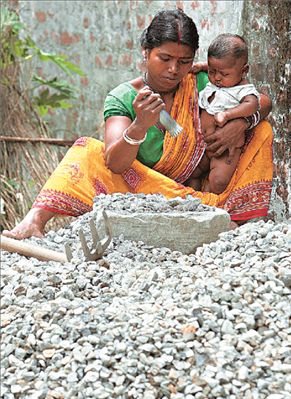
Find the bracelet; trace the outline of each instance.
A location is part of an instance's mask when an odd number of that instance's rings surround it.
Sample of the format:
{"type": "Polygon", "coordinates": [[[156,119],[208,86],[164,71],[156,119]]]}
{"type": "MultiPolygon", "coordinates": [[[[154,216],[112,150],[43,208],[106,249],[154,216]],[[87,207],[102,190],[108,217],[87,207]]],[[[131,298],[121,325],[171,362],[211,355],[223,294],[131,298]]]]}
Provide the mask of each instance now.
{"type": "Polygon", "coordinates": [[[144,137],[144,138],[140,139],[142,140],[137,140],[132,138],[127,135],[128,129],[128,128],[124,130],[122,135],[125,142],[126,142],[131,145],[139,145],[143,143],[146,139],[147,135],[147,132],[144,137]]]}
{"type": "Polygon", "coordinates": [[[244,118],[247,122],[249,125],[249,127],[245,130],[250,130],[254,128],[260,121],[261,120],[261,116],[259,111],[257,111],[257,112],[247,117],[244,117],[244,118]]]}

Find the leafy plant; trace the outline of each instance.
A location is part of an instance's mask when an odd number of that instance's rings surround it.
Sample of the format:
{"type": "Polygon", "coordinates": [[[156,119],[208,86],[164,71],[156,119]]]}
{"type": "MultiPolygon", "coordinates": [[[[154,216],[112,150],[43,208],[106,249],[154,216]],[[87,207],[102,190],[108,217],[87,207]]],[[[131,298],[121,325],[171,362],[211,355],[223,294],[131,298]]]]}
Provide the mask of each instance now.
{"type": "MultiPolygon", "coordinates": [[[[26,27],[21,22],[17,13],[3,6],[0,18],[0,34],[1,32],[0,44],[2,48],[0,60],[0,69],[4,69],[17,62],[21,63],[30,61],[33,59],[37,59],[42,62],[51,62],[63,71],[67,76],[71,77],[73,73],[84,76],[84,72],[76,65],[69,61],[66,56],[52,53],[45,52],[37,46],[27,31],[26,27]]],[[[72,106],[68,101],[76,98],[76,89],[65,80],[62,80],[56,77],[46,79],[35,74],[32,77],[33,86],[31,89],[31,101],[36,107],[40,115],[43,116],[47,113],[49,109],[60,108],[66,109],[72,106]]],[[[9,83],[2,80],[1,83],[8,85],[9,83]]]]}
{"type": "MultiPolygon", "coordinates": [[[[13,7],[12,2],[1,1],[0,24],[0,73],[1,113],[0,134],[5,136],[26,137],[53,137],[49,127],[42,118],[50,109],[71,107],[70,100],[76,97],[76,89],[64,80],[64,75],[69,78],[74,74],[85,76],[80,68],[72,63],[64,56],[45,52],[37,46],[20,20],[17,11],[10,10],[8,6],[13,7]],[[36,71],[35,65],[42,67],[46,64],[55,65],[55,73],[50,76],[41,76],[30,71],[36,71]]],[[[0,147],[0,185],[3,189],[1,190],[0,207],[0,231],[11,228],[22,219],[30,208],[36,196],[61,159],[65,152],[65,148],[40,143],[36,144],[24,143],[5,142],[0,147]]],[[[49,228],[56,229],[64,226],[68,220],[57,219],[50,222],[49,228]]]]}
{"type": "Polygon", "coordinates": [[[50,80],[44,79],[36,75],[33,76],[33,81],[37,83],[36,88],[43,88],[38,95],[33,95],[33,100],[38,109],[41,116],[43,116],[48,112],[49,108],[64,108],[62,109],[70,108],[72,105],[66,101],[71,99],[76,98],[75,91],[73,87],[63,80],[58,80],[56,77],[50,80]],[[54,93],[50,91],[49,88],[54,89],[54,93]]]}

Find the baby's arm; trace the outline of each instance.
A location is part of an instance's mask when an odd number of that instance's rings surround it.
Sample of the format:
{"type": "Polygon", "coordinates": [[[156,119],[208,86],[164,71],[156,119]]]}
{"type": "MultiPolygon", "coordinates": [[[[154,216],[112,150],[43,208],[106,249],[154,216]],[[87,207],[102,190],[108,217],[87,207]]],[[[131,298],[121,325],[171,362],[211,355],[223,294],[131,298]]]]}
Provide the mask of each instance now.
{"type": "Polygon", "coordinates": [[[218,113],[214,115],[215,123],[216,121],[217,126],[222,127],[230,120],[249,116],[253,114],[258,110],[259,104],[258,98],[254,95],[251,94],[244,97],[239,105],[233,108],[228,109],[224,111],[218,113]]]}
{"type": "Polygon", "coordinates": [[[207,72],[208,72],[208,63],[206,62],[197,62],[193,63],[191,71],[192,73],[196,74],[202,71],[207,72]]]}

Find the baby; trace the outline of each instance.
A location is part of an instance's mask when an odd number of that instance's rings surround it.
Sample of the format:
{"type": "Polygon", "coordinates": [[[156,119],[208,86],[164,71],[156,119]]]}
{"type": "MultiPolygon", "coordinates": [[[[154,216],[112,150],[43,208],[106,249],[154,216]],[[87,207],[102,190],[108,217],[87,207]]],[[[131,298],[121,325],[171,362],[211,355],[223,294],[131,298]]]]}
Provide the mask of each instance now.
{"type": "MultiPolygon", "coordinates": [[[[201,109],[201,124],[204,137],[211,135],[215,130],[217,126],[222,127],[230,120],[250,116],[257,112],[259,108],[259,94],[253,85],[248,83],[246,76],[249,69],[248,60],[248,51],[246,43],[244,39],[238,35],[234,34],[221,34],[212,42],[208,50],[208,72],[209,82],[205,88],[199,94],[199,105],[201,109]]],[[[233,158],[229,161],[229,150],[225,151],[220,157],[214,157],[206,150],[198,166],[189,179],[186,184],[191,186],[197,190],[201,190],[201,180],[205,174],[209,172],[209,176],[203,187],[203,191],[219,194],[225,190],[237,166],[244,143],[244,137],[237,144],[233,158]]]]}

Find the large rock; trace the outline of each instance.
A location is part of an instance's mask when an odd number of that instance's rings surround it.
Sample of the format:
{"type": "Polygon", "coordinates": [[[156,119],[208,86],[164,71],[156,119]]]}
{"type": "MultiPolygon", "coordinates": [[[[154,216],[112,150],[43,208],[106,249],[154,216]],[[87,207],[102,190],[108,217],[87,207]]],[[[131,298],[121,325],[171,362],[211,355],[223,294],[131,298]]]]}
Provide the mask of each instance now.
{"type": "MultiPolygon", "coordinates": [[[[227,212],[216,207],[215,210],[201,212],[192,212],[152,213],[148,212],[140,213],[123,214],[120,212],[115,212],[110,210],[106,210],[112,228],[113,236],[118,236],[123,235],[125,239],[136,241],[143,241],[145,244],[157,247],[167,247],[173,250],[181,251],[186,254],[194,253],[197,247],[205,243],[209,243],[218,239],[219,233],[229,230],[230,222],[230,217],[227,212]]],[[[100,213],[97,217],[97,225],[101,225],[103,220],[100,213]]]]}

